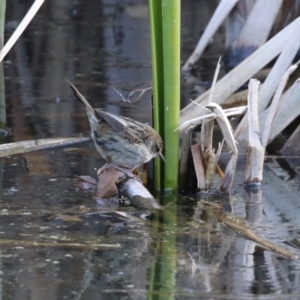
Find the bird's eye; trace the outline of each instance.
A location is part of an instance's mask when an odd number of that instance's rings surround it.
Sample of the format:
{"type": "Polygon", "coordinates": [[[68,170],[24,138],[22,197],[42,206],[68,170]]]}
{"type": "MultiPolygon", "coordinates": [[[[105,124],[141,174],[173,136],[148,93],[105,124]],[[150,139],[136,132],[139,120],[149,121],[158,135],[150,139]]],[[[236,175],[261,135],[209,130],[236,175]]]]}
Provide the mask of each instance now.
{"type": "Polygon", "coordinates": [[[156,153],[160,152],[160,149],[158,145],[156,144],[154,144],[152,148],[152,150],[155,154],[156,153]]]}

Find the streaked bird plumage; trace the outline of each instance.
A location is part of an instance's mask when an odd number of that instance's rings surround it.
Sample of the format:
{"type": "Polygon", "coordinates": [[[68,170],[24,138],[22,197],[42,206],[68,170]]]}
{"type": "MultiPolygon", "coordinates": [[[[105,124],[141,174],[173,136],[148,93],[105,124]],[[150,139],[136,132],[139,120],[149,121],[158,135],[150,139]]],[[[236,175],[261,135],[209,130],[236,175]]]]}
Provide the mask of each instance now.
{"type": "Polygon", "coordinates": [[[150,126],[126,117],[118,116],[100,109],[94,109],[79,91],[75,87],[74,85],[67,80],[75,95],[80,102],[85,106],[91,129],[91,137],[93,138],[96,148],[102,157],[109,163],[111,163],[117,166],[133,169],[159,155],[164,160],[162,152],[163,148],[163,143],[159,134],[150,126]]]}

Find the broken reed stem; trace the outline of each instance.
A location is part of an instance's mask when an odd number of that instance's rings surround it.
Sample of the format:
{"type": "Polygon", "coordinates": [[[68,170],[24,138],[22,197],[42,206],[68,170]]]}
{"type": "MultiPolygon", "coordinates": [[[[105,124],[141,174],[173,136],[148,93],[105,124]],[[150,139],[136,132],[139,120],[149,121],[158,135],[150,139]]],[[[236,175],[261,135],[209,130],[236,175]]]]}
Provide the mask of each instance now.
{"type": "MultiPolygon", "coordinates": [[[[203,178],[200,178],[200,180],[205,182],[205,189],[211,189],[214,179],[216,167],[216,157],[212,147],[214,118],[202,123],[200,142],[201,150],[200,154],[202,158],[204,170],[205,173],[203,178]]],[[[220,68],[220,62],[221,58],[219,58],[214,75],[209,97],[209,103],[211,102],[213,95],[214,89],[218,76],[220,68]]],[[[198,188],[199,186],[199,179],[197,176],[198,180],[198,188]]],[[[201,183],[200,186],[204,186],[201,183]]]]}
{"type": "Polygon", "coordinates": [[[205,166],[205,189],[209,190],[210,189],[212,188],[213,183],[216,171],[216,167],[217,163],[215,154],[213,150],[211,149],[206,150],[208,151],[202,152],[205,166]]]}
{"type": "Polygon", "coordinates": [[[298,62],[297,64],[290,66],[287,71],[283,75],[277,88],[271,104],[270,107],[262,134],[261,143],[263,148],[265,149],[268,143],[268,141],[272,125],[272,123],[276,113],[279,101],[282,95],[284,89],[291,74],[297,69],[298,65],[298,62]]]}
{"type": "Polygon", "coordinates": [[[212,102],[212,98],[214,90],[217,80],[219,74],[220,66],[221,57],[220,57],[217,64],[213,79],[212,85],[210,90],[209,101],[208,103],[211,103],[212,102]]]}
{"type": "MultiPolygon", "coordinates": [[[[251,10],[250,10],[244,25],[243,25],[239,35],[236,39],[232,44],[231,51],[238,54],[237,56],[243,57],[244,56],[251,51],[253,52],[264,44],[269,36],[271,30],[275,21],[279,11],[282,5],[283,0],[274,1],[256,0],[253,5],[251,10]]],[[[245,1],[240,1],[238,2],[244,2],[240,5],[245,9],[245,1]]]]}
{"type": "Polygon", "coordinates": [[[251,79],[249,83],[248,105],[249,143],[248,153],[246,165],[245,176],[245,185],[251,186],[252,185],[261,185],[263,177],[263,166],[266,147],[267,146],[271,131],[273,121],[275,116],[278,111],[278,104],[289,77],[295,70],[297,68],[297,64],[291,66],[284,74],[281,79],[277,88],[264,123],[264,128],[261,139],[259,133],[258,100],[258,89],[259,83],[256,79],[251,79]]]}
{"type": "Polygon", "coordinates": [[[36,151],[44,150],[56,147],[60,147],[69,146],[78,143],[86,142],[92,139],[89,137],[77,137],[73,138],[56,138],[42,139],[23,141],[11,143],[4,144],[0,145],[0,157],[3,157],[18,154],[26,153],[36,151]]]}
{"type": "Polygon", "coordinates": [[[203,164],[202,157],[201,146],[198,144],[196,144],[191,146],[191,150],[193,161],[197,179],[197,186],[200,190],[204,190],[206,188],[205,179],[205,169],[203,164]]]}
{"type": "MultiPolygon", "coordinates": [[[[213,129],[213,120],[208,120],[210,121],[204,122],[202,125],[201,134],[201,138],[200,142],[203,155],[205,151],[212,151],[212,147],[213,129]]],[[[213,95],[214,89],[218,76],[220,68],[220,63],[221,57],[220,57],[217,64],[212,84],[210,91],[209,98],[209,103],[211,103],[213,95]]],[[[204,113],[207,114],[207,113],[208,112],[204,113]]]]}
{"type": "Polygon", "coordinates": [[[222,192],[226,194],[229,194],[233,183],[236,167],[238,156],[238,152],[232,152],[230,158],[230,159],[226,167],[226,168],[223,179],[222,180],[222,184],[220,190],[222,192]]]}
{"type": "MultiPolygon", "coordinates": [[[[262,46],[250,56],[242,62],[235,68],[217,82],[214,93],[214,101],[220,104],[250,78],[266,65],[282,51],[290,40],[299,41],[298,37],[294,32],[299,32],[300,20],[300,16],[296,20],[291,23],[279,33],[262,46]]],[[[202,108],[195,106],[193,102],[181,110],[181,122],[184,122],[202,115],[202,108]]],[[[207,91],[194,101],[205,106],[208,101],[209,91],[207,91]]],[[[292,56],[291,51],[289,56],[292,56]]],[[[286,68],[291,64],[289,63],[286,68]]],[[[299,49],[299,45],[297,50],[299,49]]]]}
{"type": "MultiPolygon", "coordinates": [[[[203,178],[199,179],[205,182],[204,187],[205,185],[205,189],[210,189],[212,185],[214,179],[215,171],[216,166],[215,155],[212,149],[213,127],[214,121],[213,119],[206,122],[203,122],[202,125],[200,143],[201,156],[202,158],[204,170],[205,174],[203,178]]],[[[199,185],[199,180],[198,182],[198,187],[199,185]]],[[[201,186],[203,186],[202,183],[201,186]]]]}
{"type": "MultiPolygon", "coordinates": [[[[219,147],[217,155],[213,152],[212,148],[212,144],[205,143],[204,147],[201,143],[200,148],[197,144],[191,147],[198,183],[198,188],[203,189],[210,189],[213,183],[214,178],[217,165],[217,161],[220,154],[223,143],[223,141],[219,147]]],[[[230,150],[231,154],[230,160],[226,168],[222,183],[220,190],[225,193],[229,193],[232,186],[233,181],[238,157],[238,151],[235,140],[233,136],[232,128],[227,117],[225,113],[219,105],[215,103],[211,103],[205,107],[211,109],[217,121],[221,131],[228,146],[230,150]]],[[[210,124],[211,128],[213,124],[213,120],[209,120],[210,124]]],[[[210,135],[206,139],[211,140],[210,135]]],[[[208,130],[206,130],[207,135],[208,134],[208,130]]],[[[207,123],[204,124],[208,127],[207,123]]],[[[212,133],[212,127],[211,129],[211,135],[212,133]]]]}
{"type": "Polygon", "coordinates": [[[2,62],[2,61],[6,55],[10,50],[23,32],[26,28],[37,12],[41,6],[43,4],[44,0],[35,0],[35,1],[21,22],[3,48],[0,52],[0,62],[2,62]]]}
{"type": "Polygon", "coordinates": [[[189,168],[190,148],[191,132],[192,131],[189,130],[181,132],[180,137],[180,155],[179,176],[179,180],[180,188],[185,190],[188,186],[189,180],[189,168]]]}
{"type": "Polygon", "coordinates": [[[225,193],[229,193],[232,186],[233,181],[236,168],[237,158],[238,160],[238,151],[235,140],[233,134],[232,128],[226,115],[222,109],[219,105],[215,103],[211,103],[210,105],[207,105],[207,108],[210,108],[216,116],[216,120],[218,124],[223,135],[227,145],[230,150],[230,159],[227,165],[225,173],[220,190],[225,193]]]}
{"type": "Polygon", "coordinates": [[[216,155],[216,159],[217,163],[221,154],[225,139],[223,139],[221,143],[220,141],[218,144],[218,149],[216,155]]]}
{"type": "MultiPolygon", "coordinates": [[[[261,87],[259,91],[259,98],[258,109],[260,114],[266,109],[270,102],[280,82],[283,75],[290,66],[300,46],[299,25],[300,27],[300,16],[296,21],[297,27],[292,26],[291,28],[292,23],[280,32],[285,32],[285,29],[290,28],[290,31],[286,31],[280,42],[278,39],[276,47],[282,41],[286,39],[282,46],[283,47],[281,52],[270,72],[268,76],[261,87]]],[[[246,133],[248,128],[247,121],[247,114],[246,114],[235,130],[235,137],[239,143],[240,151],[246,150],[248,144],[248,138],[246,133]]],[[[261,54],[266,57],[273,51],[270,48],[269,53],[261,54]]],[[[269,42],[268,42],[259,49],[261,49],[265,47],[269,42]]]]}
{"type": "Polygon", "coordinates": [[[183,72],[189,72],[200,57],[214,34],[224,21],[238,1],[239,0],[222,0],[214,13],[207,26],[196,47],[192,54],[184,65],[182,69],[183,72]]]}
{"type": "MultiPolygon", "coordinates": [[[[300,93],[300,77],[294,83],[282,96],[279,103],[272,125],[272,129],[268,138],[268,143],[273,140],[294,120],[300,115],[299,95],[300,93]]],[[[261,126],[263,125],[267,115],[266,111],[261,114],[260,118],[260,122],[261,126]]]]}
{"type": "Polygon", "coordinates": [[[249,133],[253,133],[249,136],[249,146],[252,146],[256,144],[260,140],[259,131],[258,108],[258,88],[260,84],[259,80],[254,79],[249,80],[248,99],[248,110],[249,114],[248,118],[249,124],[249,133]]]}
{"type": "Polygon", "coordinates": [[[263,167],[264,157],[265,151],[261,144],[259,133],[258,105],[258,89],[260,82],[254,78],[249,81],[248,106],[248,120],[249,128],[248,126],[249,134],[249,144],[248,153],[245,172],[245,185],[261,185],[262,179],[263,167]]]}
{"type": "MultiPolygon", "coordinates": [[[[199,117],[194,118],[181,123],[179,128],[178,129],[182,132],[186,129],[188,128],[191,129],[198,125],[202,122],[206,122],[215,118],[215,115],[212,113],[208,113],[210,114],[203,115],[199,117]]],[[[247,108],[247,106],[239,106],[241,107],[236,107],[225,109],[223,110],[227,117],[232,116],[234,116],[244,114],[247,108]]],[[[196,105],[199,105],[197,102],[196,105]]]]}

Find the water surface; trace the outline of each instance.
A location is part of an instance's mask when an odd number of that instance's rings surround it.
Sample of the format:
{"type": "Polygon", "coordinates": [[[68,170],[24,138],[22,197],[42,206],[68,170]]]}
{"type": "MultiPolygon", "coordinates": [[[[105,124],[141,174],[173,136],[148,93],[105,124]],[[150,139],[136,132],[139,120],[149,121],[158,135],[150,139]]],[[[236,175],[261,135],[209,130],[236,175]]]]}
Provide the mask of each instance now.
{"type": "MultiPolygon", "coordinates": [[[[2,299],[232,299],[297,299],[300,292],[300,263],[265,249],[217,220],[211,207],[201,203],[200,199],[223,203],[224,210],[246,219],[260,236],[292,251],[299,253],[299,196],[296,178],[288,178],[287,183],[272,171],[266,172],[264,189],[259,195],[245,191],[242,186],[243,164],[239,167],[231,199],[211,198],[207,195],[198,196],[160,195],[158,199],[165,211],[146,217],[151,213],[128,206],[104,208],[93,199],[91,191],[78,188],[75,183],[76,176],[85,175],[96,177],[96,170],[103,162],[90,142],[84,144],[13,156],[1,159],[2,173],[0,204],[0,294],[2,299]],[[128,213],[127,217],[121,216],[118,212],[128,213]]],[[[71,80],[93,105],[146,122],[151,120],[150,92],[145,93],[139,102],[124,103],[114,88],[126,97],[132,90],[151,86],[151,60],[149,30],[148,1],[95,1],[54,0],[47,1],[5,60],[5,84],[7,107],[8,142],[42,138],[88,135],[89,127],[84,110],[74,97],[64,78],[71,80]]],[[[189,1],[182,2],[182,20],[183,60],[188,57],[215,7],[217,1],[189,1]]],[[[221,30],[200,62],[200,82],[209,84],[219,55],[223,53],[222,42],[223,34],[221,30]]],[[[32,1],[24,0],[9,0],[7,6],[7,37],[28,10],[32,1]]]]}

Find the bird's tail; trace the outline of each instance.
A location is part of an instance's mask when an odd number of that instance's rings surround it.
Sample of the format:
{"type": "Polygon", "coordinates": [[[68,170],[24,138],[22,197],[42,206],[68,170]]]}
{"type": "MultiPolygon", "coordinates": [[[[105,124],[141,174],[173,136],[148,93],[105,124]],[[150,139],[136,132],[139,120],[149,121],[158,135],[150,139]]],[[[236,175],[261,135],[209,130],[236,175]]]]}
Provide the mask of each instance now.
{"type": "Polygon", "coordinates": [[[94,131],[94,127],[97,128],[98,120],[95,114],[95,111],[88,101],[85,98],[75,87],[71,82],[66,79],[65,79],[69,84],[74,93],[74,94],[79,101],[85,106],[90,123],[91,126],[94,131]]]}
{"type": "Polygon", "coordinates": [[[93,108],[80,92],[79,92],[71,82],[66,79],[65,79],[69,84],[74,93],[74,94],[79,101],[86,107],[86,109],[94,113],[94,109],[93,108]]]}

